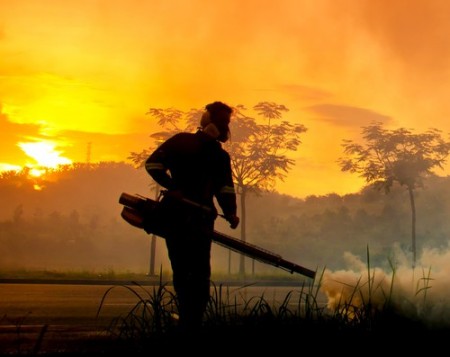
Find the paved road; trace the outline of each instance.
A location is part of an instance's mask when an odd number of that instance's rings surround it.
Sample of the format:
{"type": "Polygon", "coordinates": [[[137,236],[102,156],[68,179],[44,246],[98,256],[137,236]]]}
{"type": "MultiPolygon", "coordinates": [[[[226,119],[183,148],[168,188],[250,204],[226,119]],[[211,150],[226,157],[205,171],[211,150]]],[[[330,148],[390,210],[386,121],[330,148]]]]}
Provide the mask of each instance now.
{"type": "Polygon", "coordinates": [[[118,285],[52,284],[0,284],[0,308],[1,324],[58,324],[91,325],[103,324],[115,317],[125,312],[139,301],[137,297],[130,290],[136,291],[140,290],[139,294],[144,294],[143,288],[118,285]],[[100,308],[99,319],[96,314],[100,308]],[[102,300],[105,295],[105,299],[102,306],[102,300]]]}
{"type": "MultiPolygon", "coordinates": [[[[108,323],[114,318],[126,313],[142,299],[148,299],[159,286],[159,281],[146,281],[135,284],[130,281],[72,281],[57,281],[53,280],[43,281],[0,279],[0,325],[13,324],[69,324],[89,326],[108,323]],[[100,314],[96,316],[100,308],[100,314]]],[[[223,293],[230,294],[237,294],[243,298],[251,296],[259,296],[263,294],[270,299],[283,299],[287,293],[297,288],[287,284],[276,284],[282,286],[265,286],[261,284],[254,284],[244,287],[243,283],[229,283],[222,283],[223,293]]],[[[172,292],[172,285],[167,283],[166,288],[172,292]]]]}
{"type": "MultiPolygon", "coordinates": [[[[28,353],[34,349],[39,340],[40,336],[44,336],[44,342],[49,346],[61,346],[68,343],[76,343],[82,338],[94,337],[98,339],[106,334],[110,325],[115,319],[126,316],[136,304],[153,296],[153,290],[159,286],[159,281],[154,284],[148,281],[135,285],[130,281],[48,281],[28,281],[0,280],[0,354],[23,351],[28,353]]],[[[267,301],[271,299],[282,301],[288,292],[296,288],[289,286],[268,287],[255,285],[242,289],[242,283],[236,284],[230,283],[222,292],[226,294],[235,294],[248,301],[251,296],[261,297],[263,293],[267,301]]],[[[168,284],[167,289],[172,290],[172,286],[168,284]]]]}
{"type": "MultiPolygon", "coordinates": [[[[21,353],[31,353],[39,343],[39,348],[45,348],[66,349],[71,344],[78,344],[81,339],[100,339],[107,335],[108,328],[114,319],[125,315],[138,303],[139,299],[130,289],[145,297],[144,287],[135,288],[125,285],[60,284],[24,284],[14,283],[10,284],[2,283],[0,287],[0,354],[21,353]],[[40,344],[40,337],[44,338],[40,344]]],[[[145,287],[147,291],[150,287],[145,287]]]]}

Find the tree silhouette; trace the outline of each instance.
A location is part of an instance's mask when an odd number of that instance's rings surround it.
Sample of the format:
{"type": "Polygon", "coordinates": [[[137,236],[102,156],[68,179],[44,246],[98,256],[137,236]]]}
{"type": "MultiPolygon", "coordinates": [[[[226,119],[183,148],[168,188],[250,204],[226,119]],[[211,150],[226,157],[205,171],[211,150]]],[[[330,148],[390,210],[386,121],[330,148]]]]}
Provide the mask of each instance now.
{"type": "MultiPolygon", "coordinates": [[[[168,109],[150,109],[148,113],[147,113],[158,119],[158,124],[167,129],[168,126],[174,126],[166,131],[154,133],[149,136],[154,140],[154,144],[148,148],[143,150],[140,152],[131,152],[129,157],[127,159],[131,160],[136,168],[143,168],[146,160],[153,150],[161,143],[172,135],[180,130],[177,126],[182,119],[183,112],[170,108],[168,109]]],[[[151,238],[150,248],[149,269],[148,276],[155,276],[156,239],[156,235],[152,233],[151,238]]],[[[158,201],[161,187],[155,181],[151,181],[152,183],[150,186],[153,190],[155,194],[154,199],[158,201]]]]}
{"type": "MultiPolygon", "coordinates": [[[[252,193],[258,194],[264,191],[269,191],[274,188],[277,180],[283,180],[295,161],[287,157],[287,151],[295,151],[300,143],[299,135],[307,131],[306,127],[301,124],[292,124],[283,120],[279,125],[272,122],[282,118],[282,113],[288,111],[287,107],[271,102],[260,102],[253,107],[259,118],[263,120],[264,124],[258,124],[256,119],[245,114],[247,110],[244,106],[239,105],[234,108],[234,113],[230,126],[232,137],[224,146],[230,154],[232,161],[232,169],[237,191],[240,196],[240,212],[241,217],[240,234],[242,240],[246,242],[246,200],[247,194],[252,193]]],[[[152,108],[146,113],[158,120],[158,124],[165,130],[151,135],[155,139],[164,139],[180,131],[193,131],[198,127],[203,109],[192,109],[186,112],[171,108],[165,109],[152,108]]],[[[154,147],[138,152],[132,152],[128,158],[134,163],[135,167],[141,168],[154,147]]],[[[245,275],[245,256],[241,255],[239,271],[241,275],[245,275]]]]}
{"type": "MultiPolygon", "coordinates": [[[[279,125],[272,122],[282,118],[282,113],[288,111],[287,107],[271,102],[261,102],[253,107],[259,117],[263,119],[264,124],[258,124],[255,119],[244,114],[246,108],[238,105],[235,109],[235,116],[231,122],[232,139],[226,145],[231,155],[233,175],[240,195],[241,221],[241,239],[246,242],[246,198],[249,193],[259,194],[263,191],[269,191],[274,188],[277,180],[283,181],[295,161],[287,157],[287,151],[295,151],[300,143],[300,135],[308,130],[301,124],[292,124],[283,120],[279,125]]],[[[239,270],[240,275],[245,275],[245,257],[241,254],[239,270]]]]}
{"type": "Polygon", "coordinates": [[[382,123],[374,123],[362,128],[362,136],[367,145],[362,145],[349,140],[343,140],[344,154],[346,155],[338,160],[342,170],[360,174],[369,184],[373,184],[376,189],[380,190],[384,189],[388,194],[395,182],[406,187],[409,195],[412,219],[411,231],[412,243],[412,265],[414,269],[416,262],[416,211],[414,193],[416,188],[422,188],[424,179],[433,175],[433,169],[437,167],[442,169],[450,150],[450,142],[444,140],[441,136],[441,131],[433,128],[421,134],[415,134],[404,128],[393,130],[383,129],[382,123]]]}

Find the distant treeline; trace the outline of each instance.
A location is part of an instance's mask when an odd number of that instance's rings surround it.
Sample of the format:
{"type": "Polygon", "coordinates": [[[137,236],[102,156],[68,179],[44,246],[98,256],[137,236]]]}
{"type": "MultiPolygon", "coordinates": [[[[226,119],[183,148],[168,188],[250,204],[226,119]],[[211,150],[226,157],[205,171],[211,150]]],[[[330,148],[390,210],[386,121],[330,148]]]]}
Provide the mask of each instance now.
{"type": "MultiPolygon", "coordinates": [[[[14,269],[113,271],[147,272],[149,268],[151,236],[125,222],[120,216],[122,206],[117,203],[120,193],[125,192],[155,197],[151,180],[143,170],[124,163],[79,164],[50,172],[31,180],[28,175],[9,173],[0,177],[0,194],[2,198],[0,209],[0,270],[14,269]]],[[[273,192],[247,198],[247,241],[276,253],[287,259],[311,269],[342,269],[346,267],[346,252],[366,262],[366,252],[369,247],[371,265],[384,266],[396,261],[397,253],[411,254],[411,210],[407,191],[399,187],[386,194],[367,187],[358,193],[341,196],[333,193],[323,196],[312,196],[302,199],[273,192]]],[[[447,249],[450,235],[450,177],[431,177],[425,181],[425,187],[416,191],[417,237],[418,260],[424,248],[447,249]]],[[[212,255],[214,272],[236,273],[238,269],[238,254],[216,245],[212,255]]],[[[155,263],[158,269],[170,270],[163,241],[158,237],[155,263]]],[[[247,273],[275,273],[278,269],[248,260],[247,273]]],[[[239,238],[239,231],[230,231],[225,222],[219,218],[215,229],[239,238]]]]}

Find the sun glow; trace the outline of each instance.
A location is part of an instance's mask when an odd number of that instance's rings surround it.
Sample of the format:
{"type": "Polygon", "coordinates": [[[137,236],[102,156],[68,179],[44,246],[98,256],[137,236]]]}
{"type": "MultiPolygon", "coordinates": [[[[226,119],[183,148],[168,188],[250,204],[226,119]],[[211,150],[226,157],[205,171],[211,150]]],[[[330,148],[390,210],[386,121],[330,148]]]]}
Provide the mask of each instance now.
{"type": "Polygon", "coordinates": [[[38,167],[56,168],[60,165],[72,164],[72,160],[62,156],[61,155],[62,152],[55,149],[57,145],[53,142],[49,141],[43,141],[39,142],[26,142],[28,143],[21,142],[17,144],[25,153],[36,161],[36,165],[30,165],[33,167],[32,174],[34,176],[40,176],[41,171],[38,167]]]}

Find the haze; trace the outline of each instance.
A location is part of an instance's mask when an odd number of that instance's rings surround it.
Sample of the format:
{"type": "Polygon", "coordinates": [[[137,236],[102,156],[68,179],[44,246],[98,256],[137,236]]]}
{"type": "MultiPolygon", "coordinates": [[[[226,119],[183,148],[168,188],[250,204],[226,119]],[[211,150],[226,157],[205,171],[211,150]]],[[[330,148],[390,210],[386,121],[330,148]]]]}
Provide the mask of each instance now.
{"type": "MultiPolygon", "coordinates": [[[[425,183],[425,189],[417,190],[417,232],[418,256],[416,268],[411,269],[411,212],[407,191],[396,186],[389,195],[368,188],[357,194],[343,196],[333,195],[300,199],[275,193],[248,196],[247,241],[275,253],[292,262],[313,270],[318,269],[318,277],[324,271],[321,288],[331,306],[353,296],[355,304],[368,296],[368,289],[372,292],[371,303],[374,308],[382,307],[391,292],[398,310],[416,308],[419,315],[436,322],[450,324],[450,318],[447,297],[450,291],[448,238],[450,234],[448,215],[450,208],[450,178],[430,177],[425,183]],[[361,294],[354,295],[356,285],[361,288],[361,294]],[[395,278],[392,293],[390,281],[395,278]],[[372,282],[367,283],[369,271],[372,282]]],[[[5,175],[0,181],[0,195],[4,201],[0,208],[0,270],[4,275],[29,271],[46,272],[51,276],[64,272],[84,272],[112,275],[125,272],[149,273],[150,235],[130,225],[120,217],[119,195],[123,192],[134,193],[154,197],[146,171],[134,169],[131,165],[106,163],[98,165],[78,165],[76,169],[56,172],[46,178],[38,177],[34,182],[23,176],[5,175]],[[40,190],[33,189],[39,183],[40,190]]],[[[238,273],[240,255],[214,244],[212,252],[213,275],[221,277],[238,273]]],[[[290,274],[272,266],[246,258],[247,282],[261,275],[291,279],[290,274]]],[[[170,274],[168,258],[163,239],[157,238],[154,269],[158,274],[161,268],[166,277],[170,274]]],[[[216,227],[218,231],[238,237],[239,232],[230,229],[225,220],[218,218],[216,227]]],[[[304,278],[294,273],[293,277],[300,285],[304,278]]]]}
{"type": "MultiPolygon", "coordinates": [[[[140,151],[152,144],[148,136],[156,130],[154,121],[145,115],[149,107],[189,109],[200,108],[214,100],[251,107],[261,101],[270,101],[285,105],[290,110],[283,119],[304,124],[309,129],[293,157],[297,162],[287,179],[276,186],[279,192],[299,197],[332,193],[344,194],[358,191],[364,183],[356,176],[341,172],[335,160],[342,154],[341,140],[358,138],[362,127],[374,120],[383,122],[387,128],[407,127],[422,132],[432,126],[448,133],[450,104],[447,98],[450,60],[450,2],[443,0],[386,1],[352,0],[343,1],[321,0],[238,1],[234,0],[205,1],[79,0],[0,0],[0,117],[2,149],[0,153],[1,169],[86,161],[124,161],[131,151],[140,151]]],[[[450,172],[448,166],[438,175],[450,172]]]]}

